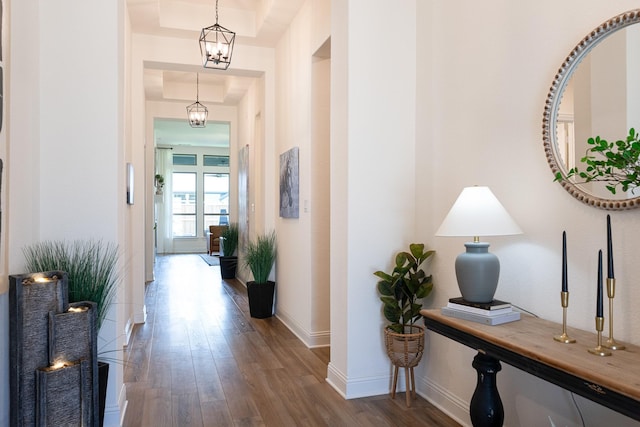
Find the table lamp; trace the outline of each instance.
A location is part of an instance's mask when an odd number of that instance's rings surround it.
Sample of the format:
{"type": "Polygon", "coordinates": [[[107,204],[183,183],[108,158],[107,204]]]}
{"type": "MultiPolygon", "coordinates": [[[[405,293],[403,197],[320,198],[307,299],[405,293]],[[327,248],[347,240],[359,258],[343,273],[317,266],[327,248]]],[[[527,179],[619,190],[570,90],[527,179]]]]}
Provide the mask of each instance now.
{"type": "Polygon", "coordinates": [[[492,301],[497,287],[500,267],[498,257],[488,251],[489,243],[480,242],[480,236],[492,236],[522,234],[522,231],[488,187],[483,186],[465,187],[437,231],[435,236],[473,236],[474,241],[465,243],[466,252],[460,254],[456,259],[455,266],[458,285],[463,298],[469,302],[480,303],[487,303],[492,301]]]}

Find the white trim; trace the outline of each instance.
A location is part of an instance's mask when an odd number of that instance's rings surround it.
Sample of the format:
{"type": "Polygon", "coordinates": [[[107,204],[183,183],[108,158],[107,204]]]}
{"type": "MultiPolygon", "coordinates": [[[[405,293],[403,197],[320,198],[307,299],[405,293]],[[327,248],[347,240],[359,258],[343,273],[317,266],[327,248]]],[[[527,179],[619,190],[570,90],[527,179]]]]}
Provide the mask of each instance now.
{"type": "Polygon", "coordinates": [[[451,418],[463,426],[467,427],[471,426],[469,414],[469,405],[470,403],[449,392],[448,390],[433,382],[428,378],[422,377],[418,379],[417,388],[417,393],[451,418]]]}
{"type": "Polygon", "coordinates": [[[105,408],[104,421],[104,427],[118,427],[122,426],[128,405],[128,401],[126,397],[126,385],[122,384],[117,405],[110,405],[105,408]]]}
{"type": "Polygon", "coordinates": [[[141,312],[133,314],[133,321],[131,318],[127,320],[124,330],[125,341],[123,345],[124,349],[128,346],[135,324],[145,323],[147,314],[146,305],[143,305],[141,312]]]}
{"type": "Polygon", "coordinates": [[[141,311],[136,313],[134,313],[134,317],[133,322],[135,324],[145,323],[146,321],[147,314],[146,305],[143,305],[141,311]]]}
{"type": "Polygon", "coordinates": [[[128,346],[133,329],[133,322],[129,319],[128,319],[124,329],[124,339],[123,348],[129,347],[128,346]]]}
{"type": "Polygon", "coordinates": [[[334,365],[330,362],[327,368],[327,376],[326,380],[328,384],[334,388],[342,397],[346,399],[346,385],[347,381],[346,377],[340,371],[336,369],[334,365]]]}
{"type": "MultiPolygon", "coordinates": [[[[330,385],[345,399],[350,399],[380,395],[389,394],[391,386],[392,375],[384,375],[369,377],[365,377],[354,379],[350,379],[340,371],[331,363],[329,363],[326,381],[330,385]]],[[[397,391],[404,391],[404,386],[403,375],[398,382],[398,386],[397,391]]]]}
{"type": "Polygon", "coordinates": [[[285,326],[309,348],[329,347],[330,343],[330,331],[317,331],[315,332],[309,331],[299,325],[296,321],[283,310],[277,310],[276,316],[285,326]]]}
{"type": "MultiPolygon", "coordinates": [[[[327,371],[327,383],[339,393],[343,398],[348,399],[390,394],[392,382],[392,375],[355,379],[350,379],[340,371],[330,362],[327,371]]],[[[470,427],[469,408],[469,402],[460,398],[427,378],[417,378],[417,393],[451,418],[463,426],[470,427]]],[[[396,393],[404,393],[406,390],[403,372],[401,368],[399,375],[396,393]]]]}
{"type": "MultiPolygon", "coordinates": [[[[120,420],[118,426],[120,426],[124,425],[124,421],[127,409],[128,409],[128,402],[126,394],[126,386],[124,383],[121,388],[121,390],[118,403],[120,410],[120,420]]],[[[104,425],[107,426],[106,419],[106,413],[105,415],[105,421],[104,425]]]]}

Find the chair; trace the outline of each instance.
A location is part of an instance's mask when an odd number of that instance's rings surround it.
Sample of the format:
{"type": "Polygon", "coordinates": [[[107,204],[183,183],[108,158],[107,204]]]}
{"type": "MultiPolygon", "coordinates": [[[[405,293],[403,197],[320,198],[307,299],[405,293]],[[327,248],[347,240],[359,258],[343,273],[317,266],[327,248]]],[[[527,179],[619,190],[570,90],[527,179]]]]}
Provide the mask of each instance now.
{"type": "Polygon", "coordinates": [[[208,254],[211,255],[215,252],[220,252],[220,237],[222,233],[228,226],[224,225],[210,225],[208,234],[207,247],[208,254]]]}

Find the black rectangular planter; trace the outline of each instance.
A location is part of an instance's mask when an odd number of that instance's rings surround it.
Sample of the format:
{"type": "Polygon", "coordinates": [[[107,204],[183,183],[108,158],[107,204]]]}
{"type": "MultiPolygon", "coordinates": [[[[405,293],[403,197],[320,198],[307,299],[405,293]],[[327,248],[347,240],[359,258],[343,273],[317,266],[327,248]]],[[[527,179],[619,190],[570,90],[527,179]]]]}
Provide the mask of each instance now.
{"type": "Polygon", "coordinates": [[[237,256],[221,256],[219,257],[221,276],[222,279],[234,279],[236,275],[237,264],[238,262],[237,256]]]}
{"type": "Polygon", "coordinates": [[[253,281],[247,282],[247,288],[250,312],[251,317],[256,318],[267,318],[273,316],[275,286],[275,282],[269,281],[264,284],[258,284],[253,281]]]}

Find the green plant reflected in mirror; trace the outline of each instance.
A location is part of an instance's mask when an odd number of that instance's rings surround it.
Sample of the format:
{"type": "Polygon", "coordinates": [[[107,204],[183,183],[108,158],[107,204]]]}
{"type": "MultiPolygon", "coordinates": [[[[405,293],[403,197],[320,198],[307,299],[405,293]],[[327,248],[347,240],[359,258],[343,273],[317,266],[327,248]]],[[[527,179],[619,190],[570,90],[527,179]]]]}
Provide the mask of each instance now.
{"type": "Polygon", "coordinates": [[[625,139],[610,142],[599,136],[587,140],[588,147],[586,153],[580,160],[582,167],[577,165],[568,170],[566,175],[561,172],[556,172],[556,181],[571,179],[580,184],[589,184],[602,183],[612,196],[620,195],[621,198],[634,197],[640,195],[640,135],[632,127],[625,139]]]}

